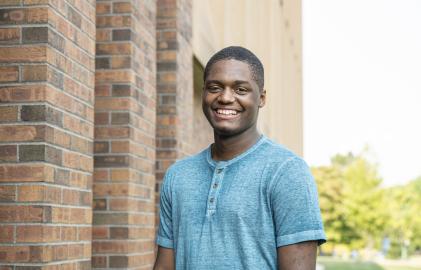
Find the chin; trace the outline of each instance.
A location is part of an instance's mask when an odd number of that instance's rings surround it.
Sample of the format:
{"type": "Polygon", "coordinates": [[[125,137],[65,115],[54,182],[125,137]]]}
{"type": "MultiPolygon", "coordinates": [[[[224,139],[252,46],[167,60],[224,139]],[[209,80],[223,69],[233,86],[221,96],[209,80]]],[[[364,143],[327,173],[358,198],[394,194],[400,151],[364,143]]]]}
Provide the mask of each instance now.
{"type": "Polygon", "coordinates": [[[222,127],[214,126],[213,129],[214,129],[214,133],[223,136],[234,136],[242,133],[244,130],[239,128],[229,127],[222,127]]]}

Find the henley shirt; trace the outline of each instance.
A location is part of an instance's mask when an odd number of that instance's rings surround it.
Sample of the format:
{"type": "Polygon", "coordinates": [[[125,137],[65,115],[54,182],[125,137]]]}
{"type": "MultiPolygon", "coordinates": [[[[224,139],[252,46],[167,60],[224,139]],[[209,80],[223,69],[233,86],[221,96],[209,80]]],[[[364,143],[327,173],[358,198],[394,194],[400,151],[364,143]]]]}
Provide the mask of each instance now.
{"type": "Polygon", "coordinates": [[[263,136],[253,146],[243,153],[228,161],[213,161],[209,147],[198,154],[176,162],[166,172],[160,195],[160,224],[157,237],[157,245],[174,249],[176,269],[201,270],[233,270],[237,269],[254,270],[277,269],[277,247],[315,239],[321,244],[325,239],[318,201],[317,189],[308,167],[302,159],[284,147],[263,136]]]}

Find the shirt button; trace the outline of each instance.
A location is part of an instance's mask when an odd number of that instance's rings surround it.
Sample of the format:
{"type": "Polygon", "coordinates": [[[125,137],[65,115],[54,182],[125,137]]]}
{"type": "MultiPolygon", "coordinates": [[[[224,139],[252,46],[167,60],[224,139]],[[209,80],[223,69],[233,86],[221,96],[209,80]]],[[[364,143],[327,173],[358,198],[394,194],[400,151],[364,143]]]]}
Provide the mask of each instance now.
{"type": "Polygon", "coordinates": [[[210,200],[210,203],[212,203],[214,202],[214,198],[210,198],[209,202],[210,200]]]}
{"type": "Polygon", "coordinates": [[[219,184],[215,183],[214,182],[213,189],[215,189],[219,186],[217,185],[219,184]]]}
{"type": "Polygon", "coordinates": [[[217,173],[221,173],[223,170],[224,169],[221,168],[217,169],[217,173]]]}

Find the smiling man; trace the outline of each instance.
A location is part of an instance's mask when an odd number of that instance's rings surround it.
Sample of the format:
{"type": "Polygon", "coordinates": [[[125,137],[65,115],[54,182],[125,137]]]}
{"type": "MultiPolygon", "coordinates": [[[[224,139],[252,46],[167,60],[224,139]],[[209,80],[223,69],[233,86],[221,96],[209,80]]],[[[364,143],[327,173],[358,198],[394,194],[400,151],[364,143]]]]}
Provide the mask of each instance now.
{"type": "Polygon", "coordinates": [[[241,47],[228,47],[216,53],[207,63],[204,74],[204,84],[202,104],[204,114],[213,128],[214,134],[214,143],[203,151],[196,155],[177,162],[169,168],[165,176],[161,192],[160,211],[160,224],[157,237],[158,253],[154,269],[229,270],[241,269],[252,270],[278,269],[287,270],[306,270],[315,269],[317,246],[325,241],[325,237],[319,209],[316,187],[308,167],[303,160],[290,151],[260,134],[256,127],[259,109],[265,105],[266,93],[264,89],[264,69],[258,58],[250,51],[241,47]]]}

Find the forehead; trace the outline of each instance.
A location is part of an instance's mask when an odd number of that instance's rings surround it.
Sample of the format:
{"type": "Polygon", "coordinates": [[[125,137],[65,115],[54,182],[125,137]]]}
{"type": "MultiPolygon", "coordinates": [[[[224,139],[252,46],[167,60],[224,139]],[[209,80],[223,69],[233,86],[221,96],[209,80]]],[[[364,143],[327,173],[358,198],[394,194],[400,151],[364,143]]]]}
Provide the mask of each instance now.
{"type": "Polygon", "coordinates": [[[245,62],[232,59],[228,59],[226,60],[221,60],[214,63],[211,67],[208,75],[206,79],[207,80],[232,81],[238,80],[247,81],[254,81],[251,70],[249,64],[245,62]]]}

